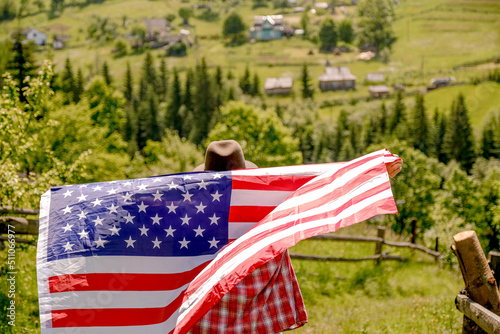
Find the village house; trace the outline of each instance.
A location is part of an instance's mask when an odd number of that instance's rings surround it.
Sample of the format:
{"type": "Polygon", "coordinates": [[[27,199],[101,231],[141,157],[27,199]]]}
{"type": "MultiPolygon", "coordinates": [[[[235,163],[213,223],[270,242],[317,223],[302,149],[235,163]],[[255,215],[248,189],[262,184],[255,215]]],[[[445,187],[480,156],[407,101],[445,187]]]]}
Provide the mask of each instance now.
{"type": "Polygon", "coordinates": [[[254,25],[250,28],[251,38],[258,40],[266,40],[281,39],[283,35],[284,27],[283,15],[269,15],[265,16],[254,16],[254,25]]]}
{"type": "Polygon", "coordinates": [[[342,90],[355,89],[355,85],[357,77],[351,73],[348,67],[326,67],[324,72],[319,78],[319,87],[322,91],[333,90],[342,90]]]}
{"type": "Polygon", "coordinates": [[[373,98],[381,98],[388,97],[390,93],[390,89],[388,86],[384,85],[374,85],[368,87],[370,95],[373,98]]]}
{"type": "Polygon", "coordinates": [[[455,77],[451,76],[450,77],[434,78],[432,78],[430,82],[432,87],[437,88],[446,86],[450,85],[450,83],[455,81],[456,80],[455,77]]]}
{"type": "Polygon", "coordinates": [[[42,45],[46,45],[47,43],[47,34],[44,33],[36,29],[32,28],[28,28],[23,30],[23,34],[26,38],[28,40],[32,41],[37,45],[41,46],[42,45]]]}
{"type": "Polygon", "coordinates": [[[267,78],[265,82],[264,88],[266,95],[280,94],[287,95],[285,94],[290,94],[293,84],[293,79],[290,77],[284,77],[280,78],[267,78]]]}
{"type": "Polygon", "coordinates": [[[169,23],[165,18],[148,18],[143,20],[146,30],[145,41],[151,42],[152,41],[160,41],[168,36],[170,32],[170,28],[169,23]]]}
{"type": "Polygon", "coordinates": [[[366,83],[383,83],[384,81],[384,75],[381,73],[367,73],[365,79],[366,83]]]}

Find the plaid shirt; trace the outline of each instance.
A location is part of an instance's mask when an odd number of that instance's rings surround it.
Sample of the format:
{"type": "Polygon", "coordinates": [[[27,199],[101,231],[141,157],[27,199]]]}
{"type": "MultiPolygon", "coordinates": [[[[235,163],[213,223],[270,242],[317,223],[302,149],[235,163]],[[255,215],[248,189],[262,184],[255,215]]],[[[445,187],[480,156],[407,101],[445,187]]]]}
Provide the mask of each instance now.
{"type": "Polygon", "coordinates": [[[304,304],[288,252],[286,251],[255,270],[241,281],[230,291],[208,312],[190,329],[189,334],[221,333],[231,334],[242,333],[276,333],[297,328],[308,322],[304,304]]]}

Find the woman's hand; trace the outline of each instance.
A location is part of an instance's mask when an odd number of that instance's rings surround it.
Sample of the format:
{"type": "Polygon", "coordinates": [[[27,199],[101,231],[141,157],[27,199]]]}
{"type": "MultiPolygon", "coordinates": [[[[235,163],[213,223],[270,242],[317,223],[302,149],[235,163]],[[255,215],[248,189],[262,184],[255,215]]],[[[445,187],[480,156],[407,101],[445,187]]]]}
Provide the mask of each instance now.
{"type": "Polygon", "coordinates": [[[390,178],[394,178],[402,169],[403,161],[402,159],[395,161],[386,165],[387,171],[390,177],[390,178]]]}

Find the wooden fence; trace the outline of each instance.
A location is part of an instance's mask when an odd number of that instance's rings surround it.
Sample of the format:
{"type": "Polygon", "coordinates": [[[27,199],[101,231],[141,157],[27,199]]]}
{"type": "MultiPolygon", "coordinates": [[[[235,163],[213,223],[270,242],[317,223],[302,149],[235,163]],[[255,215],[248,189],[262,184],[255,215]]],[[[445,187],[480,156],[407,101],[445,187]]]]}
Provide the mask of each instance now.
{"type": "Polygon", "coordinates": [[[407,258],[400,256],[391,255],[387,254],[382,251],[384,245],[395,247],[401,247],[408,248],[419,251],[434,257],[437,260],[442,259],[444,256],[437,251],[438,247],[438,239],[436,239],[436,246],[435,250],[431,250],[423,246],[408,242],[395,242],[386,240],[385,237],[386,228],[379,226],[377,229],[377,237],[354,236],[329,234],[321,235],[311,238],[313,240],[337,241],[352,242],[375,242],[375,252],[373,256],[371,256],[360,258],[346,258],[310,255],[299,254],[293,253],[289,255],[293,258],[298,259],[321,261],[347,262],[370,261],[378,261],[387,260],[406,261],[407,258]]]}
{"type": "Polygon", "coordinates": [[[487,261],[478,239],[474,231],[464,231],[454,236],[454,245],[451,246],[452,252],[456,255],[463,277],[465,283],[465,287],[456,297],[455,302],[457,309],[464,314],[463,321],[463,334],[500,333],[500,293],[498,289],[498,281],[500,278],[500,254],[496,252],[490,252],[489,257],[489,261],[487,261]]]}
{"type": "Polygon", "coordinates": [[[16,237],[13,239],[18,243],[25,243],[30,244],[34,242],[16,236],[21,235],[37,235],[38,231],[39,221],[35,219],[29,219],[25,216],[39,216],[39,210],[15,208],[9,207],[0,207],[0,249],[5,248],[4,242],[8,240],[9,238],[1,234],[8,234],[9,230],[14,232],[16,237]]]}

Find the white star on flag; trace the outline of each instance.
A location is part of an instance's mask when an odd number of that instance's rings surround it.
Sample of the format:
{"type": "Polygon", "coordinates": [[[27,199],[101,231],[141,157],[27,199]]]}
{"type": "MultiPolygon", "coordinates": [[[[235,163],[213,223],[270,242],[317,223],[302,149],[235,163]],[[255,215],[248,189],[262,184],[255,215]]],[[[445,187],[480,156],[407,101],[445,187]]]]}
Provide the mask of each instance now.
{"type": "Polygon", "coordinates": [[[110,215],[112,213],[119,213],[117,212],[118,206],[115,206],[114,202],[108,209],[110,212],[109,211],[110,215]]]}
{"type": "Polygon", "coordinates": [[[179,242],[181,245],[180,249],[181,247],[181,249],[184,248],[188,249],[188,243],[192,242],[190,241],[186,241],[185,237],[184,236],[182,241],[179,241],[179,242]]]}
{"type": "Polygon", "coordinates": [[[139,185],[138,189],[139,191],[146,190],[147,186],[144,184],[140,184],[142,185],[139,185]]]}
{"type": "Polygon", "coordinates": [[[201,227],[199,224],[198,228],[193,230],[193,232],[194,230],[196,234],[195,237],[198,236],[199,236],[203,237],[203,233],[205,230],[206,229],[201,229],[201,227]]]}
{"type": "Polygon", "coordinates": [[[140,205],[138,205],[139,209],[139,213],[140,212],[142,211],[146,213],[146,208],[150,205],[145,205],[143,201],[142,201],[140,205]]]}
{"type": "Polygon", "coordinates": [[[176,184],[172,181],[171,184],[167,185],[169,186],[169,190],[173,189],[177,189],[178,185],[176,184]]]}
{"type": "Polygon", "coordinates": [[[172,228],[170,225],[168,229],[164,229],[167,234],[166,236],[168,236],[166,237],[170,236],[174,237],[173,233],[174,231],[175,233],[176,229],[172,229],[172,228]]]}
{"type": "Polygon", "coordinates": [[[153,221],[153,225],[156,224],[160,225],[160,220],[164,218],[163,217],[159,217],[157,213],[155,217],[151,217],[151,218],[153,221]]]}
{"type": "Polygon", "coordinates": [[[126,194],[122,196],[125,202],[133,201],[132,200],[132,193],[131,195],[128,191],[126,194]]]}
{"type": "Polygon", "coordinates": [[[215,212],[214,214],[211,218],[210,216],[209,218],[211,222],[210,225],[214,224],[218,225],[218,221],[220,218],[221,217],[216,217],[216,216],[215,212]]]}
{"type": "Polygon", "coordinates": [[[200,191],[202,189],[208,190],[207,189],[207,184],[203,181],[205,180],[200,180],[202,181],[198,184],[199,186],[200,191]]]}
{"type": "Polygon", "coordinates": [[[204,209],[208,206],[202,204],[204,203],[200,202],[200,204],[201,205],[195,206],[197,209],[197,213],[201,212],[204,213],[204,209]]]}
{"type": "Polygon", "coordinates": [[[186,193],[181,195],[184,197],[184,201],[191,201],[191,196],[192,198],[193,194],[190,194],[189,191],[186,193]]]}
{"type": "Polygon", "coordinates": [[[119,235],[119,230],[121,230],[121,228],[117,228],[114,224],[113,227],[109,229],[112,233],[111,235],[119,235]]]}
{"type": "Polygon", "coordinates": [[[158,191],[160,190],[157,190],[155,194],[151,194],[154,196],[154,201],[159,200],[157,201],[161,201],[161,197],[164,195],[158,191]]]}
{"type": "Polygon", "coordinates": [[[219,240],[216,240],[214,236],[213,239],[208,241],[210,244],[210,248],[214,247],[217,248],[218,248],[217,244],[219,243],[219,240]]]}
{"type": "Polygon", "coordinates": [[[130,247],[135,248],[134,245],[134,244],[136,241],[137,240],[133,240],[131,237],[131,235],[128,240],[124,240],[127,244],[127,248],[130,247]]]}
{"type": "Polygon", "coordinates": [[[79,213],[78,215],[79,219],[83,219],[86,218],[86,214],[88,214],[84,211],[81,211],[80,215],[79,213]]]}
{"type": "Polygon", "coordinates": [[[65,199],[67,196],[71,196],[72,192],[73,191],[68,190],[63,194],[65,199]]]}
{"type": "Polygon", "coordinates": [[[91,202],[92,203],[94,207],[98,205],[100,206],[102,201],[103,200],[101,200],[98,198],[96,198],[95,201],[91,202]]]}
{"type": "Polygon", "coordinates": [[[74,245],[72,244],[69,243],[71,242],[68,242],[64,245],[63,246],[66,252],[70,251],[74,245]]]}
{"type": "Polygon", "coordinates": [[[100,225],[104,225],[101,223],[105,220],[103,218],[99,218],[99,216],[96,216],[98,217],[94,220],[93,221],[95,224],[95,226],[100,225]]]}
{"type": "Polygon", "coordinates": [[[192,217],[188,217],[186,213],[185,217],[181,218],[182,222],[183,223],[180,225],[185,225],[183,224],[189,225],[189,221],[191,218],[192,217]]]}
{"type": "Polygon", "coordinates": [[[86,199],[87,195],[81,194],[78,198],[79,202],[87,200],[86,199]]]}
{"type": "Polygon", "coordinates": [[[108,241],[104,240],[102,240],[100,236],[99,239],[94,241],[96,245],[96,248],[101,247],[105,248],[104,247],[104,243],[108,241]]]}
{"type": "Polygon", "coordinates": [[[145,227],[144,223],[142,228],[139,228],[139,229],[141,232],[141,236],[144,235],[148,236],[147,235],[147,231],[148,233],[149,229],[145,227]]]}
{"type": "Polygon", "coordinates": [[[130,212],[126,212],[128,213],[128,215],[124,217],[122,217],[126,219],[126,223],[132,223],[133,225],[133,220],[135,217],[136,216],[131,216],[130,212]]]}
{"type": "Polygon", "coordinates": [[[71,229],[73,225],[70,225],[68,222],[65,227],[62,227],[65,233],[66,232],[71,231],[71,229]]]}
{"type": "Polygon", "coordinates": [[[169,213],[173,212],[175,214],[176,212],[176,208],[179,206],[175,206],[173,202],[171,202],[170,206],[166,206],[169,210],[169,212],[167,213],[169,213]]]}
{"type": "Polygon", "coordinates": [[[157,237],[156,238],[154,241],[152,241],[154,245],[153,248],[160,248],[160,243],[161,245],[162,241],[159,241],[157,237]]]}
{"type": "Polygon", "coordinates": [[[108,194],[109,195],[116,194],[117,192],[117,190],[113,188],[111,189],[108,191],[107,190],[108,194]]]}
{"type": "Polygon", "coordinates": [[[71,212],[71,208],[69,206],[65,206],[67,207],[63,209],[64,214],[69,213],[71,212]]]}
{"type": "Polygon", "coordinates": [[[99,191],[102,190],[102,187],[98,185],[92,189],[95,191],[99,191]]]}
{"type": "Polygon", "coordinates": [[[211,194],[211,195],[213,198],[213,202],[217,200],[218,201],[220,202],[220,197],[224,194],[219,194],[218,191],[218,189],[215,194],[211,194]]]}
{"type": "Polygon", "coordinates": [[[88,236],[89,232],[86,232],[83,228],[82,231],[76,234],[80,235],[80,239],[87,238],[88,238],[88,236]]]}

